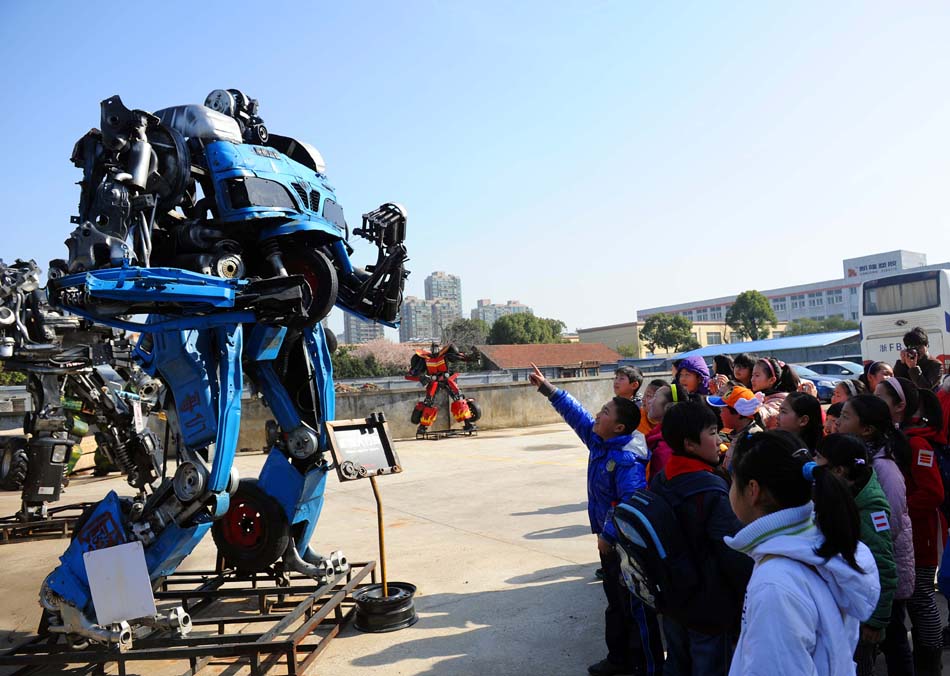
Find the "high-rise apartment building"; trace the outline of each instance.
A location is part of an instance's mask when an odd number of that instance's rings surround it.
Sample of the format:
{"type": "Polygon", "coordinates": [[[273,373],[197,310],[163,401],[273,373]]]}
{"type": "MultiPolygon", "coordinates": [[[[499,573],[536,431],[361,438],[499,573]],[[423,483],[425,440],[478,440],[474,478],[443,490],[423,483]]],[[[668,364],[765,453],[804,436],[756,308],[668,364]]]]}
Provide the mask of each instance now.
{"type": "Polygon", "coordinates": [[[371,321],[367,321],[349,313],[344,313],[344,343],[349,344],[359,344],[368,342],[384,337],[384,329],[383,325],[371,321]]]}
{"type": "Polygon", "coordinates": [[[420,342],[440,339],[440,335],[436,335],[433,324],[433,301],[423,299],[413,296],[407,296],[403,301],[400,316],[399,336],[401,342],[420,342]]]}
{"type": "Polygon", "coordinates": [[[462,318],[462,304],[461,281],[460,277],[441,271],[435,271],[425,279],[425,294],[426,300],[434,301],[439,300],[449,301],[454,309],[454,313],[444,306],[440,313],[440,319],[444,319],[449,323],[455,319],[462,318]]]}
{"type": "Polygon", "coordinates": [[[523,304],[516,300],[510,300],[505,304],[492,304],[490,299],[479,299],[477,302],[477,307],[472,310],[470,316],[473,319],[479,319],[486,322],[490,326],[499,318],[506,315],[524,313],[533,314],[532,308],[523,304]]]}

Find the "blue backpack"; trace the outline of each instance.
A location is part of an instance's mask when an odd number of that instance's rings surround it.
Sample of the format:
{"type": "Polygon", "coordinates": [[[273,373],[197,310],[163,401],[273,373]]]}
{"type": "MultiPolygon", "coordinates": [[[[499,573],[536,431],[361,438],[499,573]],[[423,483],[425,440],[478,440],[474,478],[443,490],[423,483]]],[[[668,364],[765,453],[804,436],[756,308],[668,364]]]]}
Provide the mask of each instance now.
{"type": "MultiPolygon", "coordinates": [[[[689,628],[713,634],[734,627],[738,609],[730,603],[723,603],[722,589],[724,582],[716,561],[707,551],[696,551],[696,544],[690,543],[678,514],[680,506],[689,499],[704,493],[715,492],[728,495],[727,483],[720,477],[708,472],[693,472],[663,481],[654,480],[651,490],[638,490],[628,502],[618,505],[613,512],[621,551],[621,568],[625,584],[635,596],[659,613],[671,618],[689,628]]],[[[702,529],[702,524],[693,524],[693,530],[702,529]]]]}

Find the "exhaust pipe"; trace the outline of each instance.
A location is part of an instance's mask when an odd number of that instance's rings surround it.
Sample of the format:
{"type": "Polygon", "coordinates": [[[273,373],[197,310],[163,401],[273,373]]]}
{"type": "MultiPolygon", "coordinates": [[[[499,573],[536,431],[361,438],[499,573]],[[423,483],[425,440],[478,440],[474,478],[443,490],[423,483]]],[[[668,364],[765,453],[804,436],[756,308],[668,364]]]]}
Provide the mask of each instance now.
{"type": "Polygon", "coordinates": [[[120,651],[131,649],[133,637],[132,629],[128,623],[124,621],[115,625],[113,629],[108,629],[93,623],[78,609],[68,603],[62,602],[58,604],[63,624],[58,626],[50,626],[50,632],[71,635],[77,635],[95,642],[108,645],[117,644],[120,651]]]}
{"type": "Polygon", "coordinates": [[[316,558],[314,562],[309,562],[302,559],[296,549],[294,538],[290,537],[290,541],[284,554],[283,560],[288,569],[318,580],[325,583],[334,572],[333,565],[327,560],[316,558]]]}

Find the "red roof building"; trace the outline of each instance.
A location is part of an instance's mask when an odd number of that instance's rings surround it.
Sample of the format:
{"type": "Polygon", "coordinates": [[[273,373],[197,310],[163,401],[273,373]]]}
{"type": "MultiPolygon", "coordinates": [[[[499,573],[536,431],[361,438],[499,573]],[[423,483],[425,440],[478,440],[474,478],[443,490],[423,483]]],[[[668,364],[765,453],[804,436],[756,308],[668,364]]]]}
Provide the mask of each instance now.
{"type": "Polygon", "coordinates": [[[564,343],[560,344],[536,344],[486,345],[477,347],[490,368],[512,371],[516,376],[523,371],[530,371],[532,364],[536,364],[547,377],[565,378],[597,375],[606,367],[610,369],[615,368],[621,358],[619,353],[601,343],[564,343]]]}

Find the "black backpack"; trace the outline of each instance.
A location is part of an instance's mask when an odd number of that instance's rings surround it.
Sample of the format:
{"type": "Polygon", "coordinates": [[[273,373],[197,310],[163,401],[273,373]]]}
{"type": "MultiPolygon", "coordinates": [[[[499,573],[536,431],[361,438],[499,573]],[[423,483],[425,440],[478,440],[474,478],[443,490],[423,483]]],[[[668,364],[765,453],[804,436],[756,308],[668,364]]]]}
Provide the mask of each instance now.
{"type": "MultiPolygon", "coordinates": [[[[621,568],[625,584],[635,596],[658,612],[677,621],[689,628],[710,633],[725,631],[735,624],[736,610],[730,602],[723,603],[723,579],[715,559],[709,552],[699,551],[690,543],[678,516],[679,507],[689,499],[702,493],[715,492],[728,495],[727,483],[720,477],[708,472],[692,472],[664,481],[658,476],[652,484],[652,490],[638,490],[628,502],[618,505],[613,512],[621,550],[621,568]]],[[[692,524],[698,531],[705,524],[692,524]]]]}

